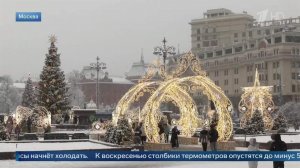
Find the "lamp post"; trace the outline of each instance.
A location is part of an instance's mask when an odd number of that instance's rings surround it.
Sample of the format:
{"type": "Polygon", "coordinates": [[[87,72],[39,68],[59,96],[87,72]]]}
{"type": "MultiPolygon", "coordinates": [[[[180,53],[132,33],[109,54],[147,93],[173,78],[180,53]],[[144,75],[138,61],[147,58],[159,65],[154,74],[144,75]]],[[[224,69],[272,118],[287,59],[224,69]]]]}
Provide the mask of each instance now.
{"type": "Polygon", "coordinates": [[[97,73],[96,88],[96,105],[98,111],[99,108],[99,85],[98,87],[99,81],[99,71],[102,70],[106,69],[106,63],[102,62],[99,62],[100,59],[97,55],[96,62],[97,63],[91,63],[90,65],[91,69],[95,69],[97,73]]]}
{"type": "Polygon", "coordinates": [[[171,46],[166,46],[166,42],[167,42],[164,36],[163,42],[162,40],[163,46],[160,46],[154,47],[154,51],[153,53],[154,55],[163,56],[164,70],[166,69],[165,64],[166,60],[168,55],[174,55],[176,54],[175,49],[175,47],[171,46]]]}

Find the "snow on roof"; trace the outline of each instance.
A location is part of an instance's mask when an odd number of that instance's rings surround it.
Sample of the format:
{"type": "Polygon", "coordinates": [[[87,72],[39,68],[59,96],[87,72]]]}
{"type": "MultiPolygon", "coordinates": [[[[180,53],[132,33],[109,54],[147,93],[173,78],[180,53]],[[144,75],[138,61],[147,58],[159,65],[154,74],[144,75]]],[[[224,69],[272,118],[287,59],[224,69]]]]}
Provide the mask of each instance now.
{"type": "Polygon", "coordinates": [[[27,84],[24,83],[13,83],[13,86],[19,89],[25,89],[25,85],[27,84]]]}
{"type": "Polygon", "coordinates": [[[124,78],[120,77],[109,77],[112,79],[113,83],[126,84],[134,84],[134,83],[124,78]]]}
{"type": "Polygon", "coordinates": [[[146,64],[142,62],[136,62],[135,64],[134,62],[130,69],[128,73],[127,72],[126,76],[129,77],[144,76],[147,70],[147,64],[146,64]]]}

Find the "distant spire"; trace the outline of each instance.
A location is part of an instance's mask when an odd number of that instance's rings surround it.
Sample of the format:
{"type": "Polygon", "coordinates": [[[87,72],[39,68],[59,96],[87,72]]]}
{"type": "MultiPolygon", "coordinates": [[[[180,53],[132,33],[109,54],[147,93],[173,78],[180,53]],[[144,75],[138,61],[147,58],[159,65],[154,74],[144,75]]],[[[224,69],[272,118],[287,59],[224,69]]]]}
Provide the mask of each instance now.
{"type": "Polygon", "coordinates": [[[260,86],[259,75],[257,68],[256,69],[255,76],[254,87],[259,86],[260,86]]]}
{"type": "Polygon", "coordinates": [[[177,50],[178,48],[177,54],[180,54],[180,44],[178,44],[177,50]]]}
{"type": "Polygon", "coordinates": [[[143,48],[142,47],[141,52],[141,58],[140,62],[143,63],[144,63],[143,48]]]}

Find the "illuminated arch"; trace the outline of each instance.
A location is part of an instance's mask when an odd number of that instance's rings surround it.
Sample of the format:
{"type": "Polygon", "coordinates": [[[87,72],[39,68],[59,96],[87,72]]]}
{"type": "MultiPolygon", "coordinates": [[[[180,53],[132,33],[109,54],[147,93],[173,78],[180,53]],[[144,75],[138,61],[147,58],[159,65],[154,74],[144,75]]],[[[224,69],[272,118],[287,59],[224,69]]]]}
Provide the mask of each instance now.
{"type": "Polygon", "coordinates": [[[219,141],[228,140],[232,134],[232,130],[233,128],[231,118],[231,111],[232,106],[229,100],[220,88],[214,84],[211,80],[204,76],[190,76],[192,77],[177,78],[169,80],[161,84],[160,86],[147,101],[142,111],[142,114],[145,115],[145,123],[146,127],[145,131],[149,141],[157,143],[159,142],[158,128],[157,127],[161,115],[159,109],[160,105],[164,99],[165,96],[170,95],[169,98],[175,101],[180,109],[181,117],[179,121],[179,124],[182,128],[183,135],[187,136],[191,136],[194,132],[197,127],[197,120],[199,120],[196,108],[194,110],[195,104],[193,100],[186,91],[179,87],[181,83],[188,82],[192,82],[194,87],[199,87],[206,96],[215,103],[217,114],[218,112],[219,120],[217,127],[219,134],[219,141]]]}
{"type": "Polygon", "coordinates": [[[196,104],[188,92],[199,89],[215,104],[219,119],[218,122],[217,129],[219,133],[219,141],[226,141],[231,137],[233,128],[232,126],[231,113],[232,107],[231,103],[220,88],[213,83],[206,75],[205,71],[201,69],[200,61],[190,52],[180,57],[178,67],[173,71],[167,73],[164,67],[160,65],[151,67],[148,71],[144,78],[141,79],[138,84],[129,90],[121,99],[118,103],[116,110],[113,116],[113,122],[116,126],[120,115],[124,115],[130,108],[131,104],[139,100],[147,91],[151,94],[142,110],[142,120],[144,120],[145,132],[150,143],[151,142],[158,143],[160,140],[158,133],[158,124],[162,115],[159,108],[161,103],[171,101],[178,107],[181,115],[180,119],[178,120],[178,124],[182,127],[181,131],[184,136],[191,136],[197,127],[199,120],[196,104]],[[158,73],[154,70],[159,70],[159,74],[163,81],[151,82],[149,81],[158,73]],[[187,70],[191,70],[194,74],[194,76],[181,77],[187,70]]]}
{"type": "Polygon", "coordinates": [[[116,110],[112,119],[112,123],[115,125],[117,125],[117,123],[119,116],[124,115],[129,109],[132,103],[133,103],[137,101],[142,97],[143,97],[145,93],[149,93],[152,94],[156,88],[159,83],[160,82],[144,82],[136,85],[132,88],[121,98],[116,107],[116,110]]]}

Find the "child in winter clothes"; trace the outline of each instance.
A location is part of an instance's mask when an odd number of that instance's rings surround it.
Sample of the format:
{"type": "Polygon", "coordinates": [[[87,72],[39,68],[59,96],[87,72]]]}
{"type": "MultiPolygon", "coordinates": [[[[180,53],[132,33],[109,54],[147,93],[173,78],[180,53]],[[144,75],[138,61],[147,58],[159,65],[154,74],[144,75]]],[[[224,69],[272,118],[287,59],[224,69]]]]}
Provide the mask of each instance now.
{"type": "MultiPolygon", "coordinates": [[[[248,147],[248,150],[251,151],[258,151],[259,149],[259,145],[256,141],[256,138],[251,138],[249,142],[250,143],[248,147]]],[[[250,161],[248,162],[249,168],[257,168],[258,164],[258,162],[256,161],[250,161]]]]}

